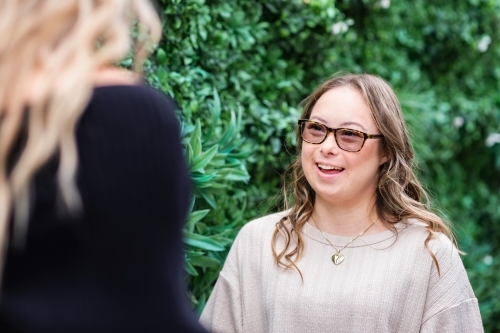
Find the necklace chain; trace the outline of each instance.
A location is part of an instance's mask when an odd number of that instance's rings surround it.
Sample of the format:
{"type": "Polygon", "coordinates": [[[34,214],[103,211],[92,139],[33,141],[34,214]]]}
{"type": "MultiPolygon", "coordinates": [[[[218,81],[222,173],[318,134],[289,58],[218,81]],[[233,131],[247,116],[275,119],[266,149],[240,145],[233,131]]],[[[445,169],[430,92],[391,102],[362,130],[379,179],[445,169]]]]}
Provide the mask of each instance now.
{"type": "MultiPolygon", "coordinates": [[[[391,246],[395,243],[395,241],[389,246],[385,248],[380,249],[372,246],[373,245],[385,242],[390,239],[395,238],[396,238],[397,234],[394,234],[389,237],[378,241],[373,243],[367,243],[361,239],[359,240],[362,241],[364,244],[365,245],[349,246],[349,248],[356,248],[365,247],[367,246],[373,248],[371,249],[379,250],[383,250],[390,247],[391,246]]],[[[304,235],[310,239],[324,245],[329,245],[329,243],[325,243],[311,236],[304,232],[303,233],[304,235]]]]}
{"type": "Polygon", "coordinates": [[[343,250],[349,245],[352,243],[364,234],[377,222],[379,218],[377,216],[377,219],[371,223],[369,227],[367,228],[357,236],[355,237],[341,248],[340,249],[335,246],[326,236],[313,219],[314,223],[325,239],[337,252],[337,253],[332,256],[331,259],[334,264],[337,265],[341,264],[344,261],[345,257],[341,252],[343,250]]]}

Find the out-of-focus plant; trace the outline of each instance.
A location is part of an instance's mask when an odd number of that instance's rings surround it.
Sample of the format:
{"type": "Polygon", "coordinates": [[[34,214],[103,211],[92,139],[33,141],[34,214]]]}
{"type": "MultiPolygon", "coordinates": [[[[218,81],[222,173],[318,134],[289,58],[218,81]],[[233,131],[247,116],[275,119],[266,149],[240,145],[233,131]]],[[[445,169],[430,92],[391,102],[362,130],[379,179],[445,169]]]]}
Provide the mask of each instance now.
{"type": "Polygon", "coordinates": [[[232,242],[235,235],[235,228],[231,228],[230,223],[225,224],[220,220],[208,220],[206,216],[215,218],[219,215],[215,212],[208,214],[213,210],[220,209],[221,204],[227,201],[229,195],[240,196],[242,205],[234,212],[240,216],[234,220],[240,223],[245,206],[245,194],[242,190],[234,189],[231,183],[236,182],[247,183],[250,177],[245,167],[244,159],[248,157],[248,152],[237,151],[243,141],[240,136],[241,118],[241,108],[237,115],[233,112],[224,132],[220,133],[220,120],[221,106],[217,91],[213,91],[212,119],[204,136],[201,130],[201,123],[198,118],[193,125],[183,126],[183,136],[186,149],[186,156],[191,173],[194,191],[189,218],[184,233],[185,242],[187,246],[185,266],[190,276],[190,293],[193,303],[197,303],[201,300],[202,307],[207,295],[210,291],[225,256],[225,252],[232,242]],[[196,204],[196,200],[202,200],[201,204],[196,204]],[[200,272],[204,273],[201,278],[200,272]]]}

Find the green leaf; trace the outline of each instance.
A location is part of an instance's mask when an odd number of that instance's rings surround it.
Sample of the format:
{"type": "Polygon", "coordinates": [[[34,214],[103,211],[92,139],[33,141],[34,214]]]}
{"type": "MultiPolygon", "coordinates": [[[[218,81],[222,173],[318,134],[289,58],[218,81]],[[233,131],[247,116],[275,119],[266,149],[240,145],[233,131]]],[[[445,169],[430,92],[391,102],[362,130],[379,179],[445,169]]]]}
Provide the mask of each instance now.
{"type": "Polygon", "coordinates": [[[210,206],[211,207],[215,209],[217,206],[213,193],[209,193],[205,191],[202,190],[198,192],[202,197],[210,206]]]}
{"type": "Polygon", "coordinates": [[[201,220],[208,214],[210,210],[208,209],[204,209],[206,210],[201,210],[193,212],[189,215],[188,221],[187,224],[188,228],[193,228],[195,224],[199,222],[201,220]]]}
{"type": "Polygon", "coordinates": [[[191,145],[193,153],[193,158],[199,157],[197,156],[201,154],[202,149],[201,138],[201,125],[199,120],[197,120],[195,126],[194,130],[191,134],[190,140],[189,144],[191,145]]]}
{"type": "Polygon", "coordinates": [[[206,298],[205,294],[202,294],[199,299],[199,304],[197,310],[196,308],[196,312],[198,316],[198,317],[202,315],[201,314],[206,304],[207,296],[206,298]]]}
{"type": "Polygon", "coordinates": [[[196,188],[206,188],[211,187],[211,181],[218,175],[214,174],[199,174],[195,173],[197,174],[191,174],[192,181],[196,188]]]}
{"type": "Polygon", "coordinates": [[[216,127],[219,125],[220,118],[221,112],[221,103],[219,95],[216,88],[214,86],[213,88],[213,106],[211,109],[212,118],[211,120],[209,129],[207,134],[204,138],[205,142],[209,142],[212,138],[215,132],[216,127]]]}
{"type": "Polygon", "coordinates": [[[231,111],[231,118],[227,128],[225,132],[220,140],[220,146],[224,146],[232,141],[237,131],[236,118],[234,112],[231,111]]]}
{"type": "Polygon", "coordinates": [[[200,256],[202,257],[196,257],[191,259],[190,261],[193,266],[203,267],[206,268],[213,267],[217,267],[221,265],[221,262],[217,259],[205,256],[200,256]]]}
{"type": "Polygon", "coordinates": [[[217,242],[210,238],[205,236],[192,233],[185,231],[183,233],[184,238],[184,242],[188,245],[191,246],[205,250],[212,251],[224,251],[225,249],[224,247],[217,242]]]}
{"type": "Polygon", "coordinates": [[[239,174],[237,172],[233,172],[223,178],[227,181],[236,181],[247,182],[249,179],[250,178],[248,174],[244,173],[243,172],[239,174]]]}
{"type": "Polygon", "coordinates": [[[191,167],[191,170],[194,171],[205,168],[207,165],[217,153],[218,151],[218,145],[215,145],[202,154],[197,156],[194,160],[191,167]]]}
{"type": "Polygon", "coordinates": [[[184,264],[184,268],[186,272],[190,275],[194,276],[198,276],[199,275],[196,270],[187,259],[186,261],[185,259],[184,264]]]}
{"type": "Polygon", "coordinates": [[[190,202],[189,204],[188,213],[191,214],[193,210],[196,200],[196,197],[195,196],[191,196],[190,202]]]}
{"type": "Polygon", "coordinates": [[[205,254],[205,252],[196,251],[186,250],[185,249],[185,253],[187,256],[187,260],[189,260],[189,262],[192,258],[197,257],[204,256],[205,254]]]}
{"type": "Polygon", "coordinates": [[[226,181],[242,181],[246,182],[251,178],[246,170],[230,169],[225,169],[220,171],[219,172],[219,177],[225,180],[226,181]]]}
{"type": "Polygon", "coordinates": [[[167,57],[166,53],[163,49],[159,48],[158,47],[156,54],[156,61],[160,64],[164,64],[167,59],[167,57]]]}
{"type": "Polygon", "coordinates": [[[193,163],[193,150],[190,144],[188,143],[186,146],[186,152],[185,150],[186,158],[185,156],[188,165],[191,166],[193,163]]]}

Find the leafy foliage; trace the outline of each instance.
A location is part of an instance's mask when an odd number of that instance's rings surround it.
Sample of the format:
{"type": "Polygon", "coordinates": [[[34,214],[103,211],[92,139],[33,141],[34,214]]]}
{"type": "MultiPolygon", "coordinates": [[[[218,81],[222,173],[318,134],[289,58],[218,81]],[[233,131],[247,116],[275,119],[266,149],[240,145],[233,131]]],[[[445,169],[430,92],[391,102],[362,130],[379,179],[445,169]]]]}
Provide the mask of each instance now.
{"type": "Polygon", "coordinates": [[[457,226],[459,242],[468,255],[463,259],[480,305],[486,332],[500,331],[500,324],[493,319],[500,315],[499,261],[500,247],[500,143],[499,81],[500,75],[500,10],[498,2],[489,0],[434,1],[420,0],[409,2],[358,0],[254,0],[163,0],[160,5],[165,23],[163,41],[146,68],[150,82],[175,98],[179,105],[179,116],[183,125],[183,138],[194,184],[192,210],[185,232],[186,245],[186,269],[189,274],[190,295],[195,306],[202,309],[237,230],[249,219],[277,209],[280,176],[295,153],[293,134],[301,100],[323,79],[336,71],[366,72],[382,76],[395,87],[411,129],[423,180],[434,195],[436,203],[457,226]]]}

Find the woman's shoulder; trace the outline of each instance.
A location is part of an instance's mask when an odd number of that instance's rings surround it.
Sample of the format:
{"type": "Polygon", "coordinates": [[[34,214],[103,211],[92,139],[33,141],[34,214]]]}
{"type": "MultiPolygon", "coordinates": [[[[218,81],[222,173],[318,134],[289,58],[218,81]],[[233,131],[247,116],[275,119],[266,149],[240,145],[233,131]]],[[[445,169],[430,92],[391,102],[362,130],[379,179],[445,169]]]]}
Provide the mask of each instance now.
{"type": "Polygon", "coordinates": [[[120,84],[96,86],[93,91],[92,102],[97,101],[102,102],[123,104],[123,106],[136,106],[137,102],[149,104],[154,103],[161,103],[166,104],[172,108],[176,105],[171,98],[158,89],[152,87],[145,83],[139,83],[137,84],[120,84]],[[129,105],[131,101],[135,102],[133,105],[129,105]]]}
{"type": "Polygon", "coordinates": [[[99,164],[114,166],[118,163],[124,165],[120,169],[128,174],[134,173],[135,183],[140,183],[137,177],[159,177],[159,169],[164,170],[161,174],[164,180],[170,176],[168,170],[177,174],[177,168],[185,168],[181,147],[181,127],[175,113],[174,104],[161,92],[144,84],[139,85],[121,85],[96,87],[90,100],[78,123],[77,132],[77,138],[80,156],[86,161],[99,161],[99,164]]]}
{"type": "Polygon", "coordinates": [[[173,99],[162,92],[145,84],[138,84],[136,85],[110,85],[98,86],[94,88],[93,93],[85,112],[82,116],[82,124],[90,123],[91,125],[98,124],[106,128],[111,127],[118,129],[123,128],[126,135],[131,135],[130,129],[137,131],[153,131],[154,133],[165,130],[178,132],[178,121],[175,113],[177,106],[173,99]]]}
{"type": "Polygon", "coordinates": [[[163,93],[145,84],[138,73],[122,68],[111,66],[109,67],[102,68],[94,74],[94,98],[103,95],[107,97],[117,95],[121,97],[125,103],[129,100],[135,98],[143,98],[148,100],[152,99],[153,100],[159,99],[161,100],[168,99],[163,93]]]}
{"type": "Polygon", "coordinates": [[[414,239],[418,239],[419,243],[425,246],[425,243],[428,238],[430,239],[427,243],[428,248],[435,254],[440,253],[452,253],[449,251],[458,252],[456,247],[452,240],[444,233],[436,231],[437,232],[432,232],[432,236],[428,228],[428,224],[420,219],[410,218],[403,222],[401,229],[406,237],[410,237],[414,239]],[[431,237],[429,238],[429,234],[431,237]]]}

